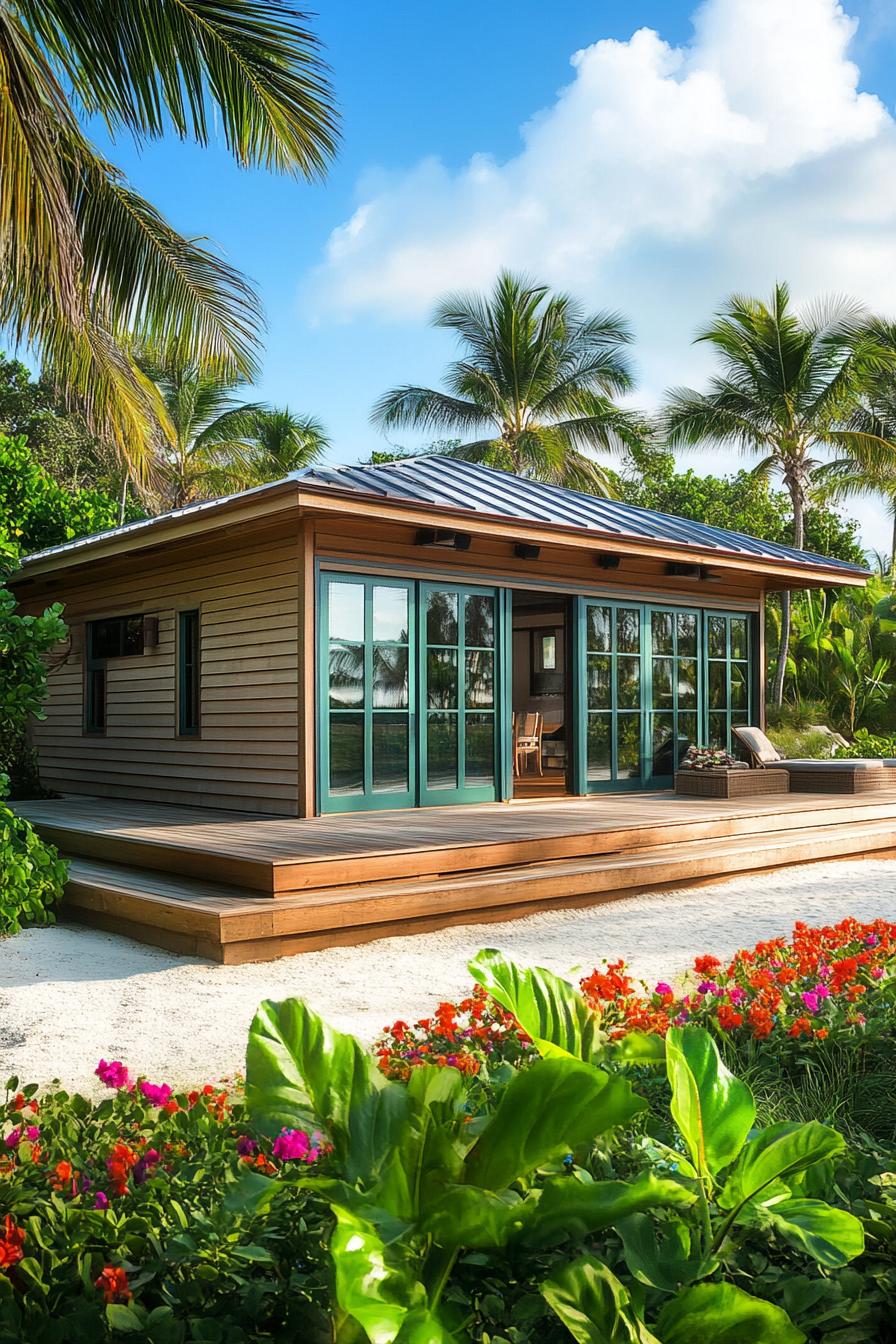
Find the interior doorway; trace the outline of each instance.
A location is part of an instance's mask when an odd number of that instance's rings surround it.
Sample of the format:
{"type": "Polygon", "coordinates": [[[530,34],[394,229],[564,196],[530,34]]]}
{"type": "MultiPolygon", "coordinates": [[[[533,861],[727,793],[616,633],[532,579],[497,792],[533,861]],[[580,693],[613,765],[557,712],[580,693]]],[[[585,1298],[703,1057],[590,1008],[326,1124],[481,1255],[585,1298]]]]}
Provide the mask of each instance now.
{"type": "Polygon", "coordinates": [[[566,595],[515,589],[512,594],[512,670],[513,796],[517,798],[561,797],[570,792],[572,698],[570,693],[569,602],[566,595]]]}

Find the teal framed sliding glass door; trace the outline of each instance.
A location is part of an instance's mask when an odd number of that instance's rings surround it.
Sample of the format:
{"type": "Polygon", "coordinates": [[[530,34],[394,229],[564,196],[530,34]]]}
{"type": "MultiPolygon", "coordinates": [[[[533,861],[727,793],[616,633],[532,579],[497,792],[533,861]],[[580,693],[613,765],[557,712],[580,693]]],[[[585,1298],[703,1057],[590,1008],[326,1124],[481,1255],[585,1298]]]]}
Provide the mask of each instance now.
{"type": "Polygon", "coordinates": [[[644,682],[643,653],[648,636],[646,609],[637,604],[579,598],[577,602],[578,668],[578,704],[580,728],[584,727],[584,750],[579,752],[579,792],[634,790],[645,788],[645,713],[648,702],[644,682]]]}
{"type": "Polygon", "coordinates": [[[582,793],[670,787],[676,768],[690,745],[706,743],[732,749],[732,726],[748,722],[752,697],[751,627],[749,614],[578,597],[576,628],[576,791],[582,793]]]}
{"type": "Polygon", "coordinates": [[[708,724],[708,745],[731,751],[734,746],[732,727],[749,723],[753,697],[751,647],[751,624],[747,615],[739,613],[706,612],[706,633],[708,724]]]}
{"type": "Polygon", "coordinates": [[[318,792],[320,812],[339,812],[494,800],[501,796],[505,737],[507,667],[503,644],[503,605],[496,589],[320,571],[318,589],[318,792]]]}
{"type": "Polygon", "coordinates": [[[497,590],[467,586],[421,583],[419,600],[421,715],[420,752],[420,804],[494,801],[499,777],[499,714],[501,677],[497,654],[503,643],[497,590]]]}
{"type": "Polygon", "coordinates": [[[323,811],[359,810],[408,806],[415,802],[416,786],[414,754],[416,686],[415,631],[415,586],[413,582],[322,574],[320,588],[319,794],[323,811]]]}
{"type": "Polygon", "coordinates": [[[662,787],[672,785],[677,767],[689,746],[699,743],[703,703],[703,678],[700,654],[701,638],[701,615],[700,611],[669,607],[649,607],[648,612],[649,666],[645,669],[649,704],[647,727],[647,778],[652,786],[662,787]]]}

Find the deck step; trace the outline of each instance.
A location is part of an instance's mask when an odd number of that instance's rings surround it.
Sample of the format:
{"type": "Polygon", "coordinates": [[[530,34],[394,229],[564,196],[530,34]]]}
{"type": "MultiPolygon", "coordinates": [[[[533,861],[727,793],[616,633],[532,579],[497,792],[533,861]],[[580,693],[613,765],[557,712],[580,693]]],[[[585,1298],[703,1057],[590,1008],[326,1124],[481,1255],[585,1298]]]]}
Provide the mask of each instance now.
{"type": "Polygon", "coordinates": [[[64,910],[70,917],[185,953],[228,963],[269,960],[290,953],[467,923],[506,919],[558,907],[596,903],[635,890],[667,887],[814,860],[896,851],[893,817],[880,820],[805,826],[761,836],[739,835],[636,848],[625,854],[601,854],[518,864],[458,874],[409,877],[309,889],[271,899],[251,889],[81,857],[72,858],[64,910]]]}
{"type": "Polygon", "coordinates": [[[732,802],[678,798],[670,794],[639,795],[625,810],[617,795],[551,803],[432,809],[298,820],[195,811],[140,805],[119,806],[102,800],[52,800],[18,805],[45,838],[66,854],[233,886],[280,898],[290,893],[397,879],[431,878],[565,859],[582,860],[741,837],[756,843],[812,827],[816,831],[896,819],[896,792],[865,796],[779,795],[732,802]]]}

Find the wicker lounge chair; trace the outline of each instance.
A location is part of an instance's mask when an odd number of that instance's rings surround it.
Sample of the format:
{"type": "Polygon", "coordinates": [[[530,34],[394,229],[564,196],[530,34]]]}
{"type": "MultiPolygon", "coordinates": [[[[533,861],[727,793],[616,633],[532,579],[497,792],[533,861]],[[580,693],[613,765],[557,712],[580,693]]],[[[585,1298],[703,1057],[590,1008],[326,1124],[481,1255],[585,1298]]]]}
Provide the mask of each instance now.
{"type": "Polygon", "coordinates": [[[888,777],[883,761],[876,759],[785,759],[761,729],[751,726],[736,727],[732,730],[749,752],[754,765],[761,769],[769,767],[786,769],[789,774],[791,791],[838,793],[864,793],[887,787],[888,777]]]}

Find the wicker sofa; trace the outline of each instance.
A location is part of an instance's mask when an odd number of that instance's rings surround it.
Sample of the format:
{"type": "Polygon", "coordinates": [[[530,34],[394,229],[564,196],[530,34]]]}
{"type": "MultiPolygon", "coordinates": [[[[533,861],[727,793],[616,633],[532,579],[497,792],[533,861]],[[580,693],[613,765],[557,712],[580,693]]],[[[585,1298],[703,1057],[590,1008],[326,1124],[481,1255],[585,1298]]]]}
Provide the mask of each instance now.
{"type": "Polygon", "coordinates": [[[761,729],[751,726],[734,726],[733,732],[747,749],[755,766],[760,769],[786,769],[789,775],[791,791],[856,794],[876,791],[887,786],[893,779],[881,759],[785,759],[761,729]]]}

